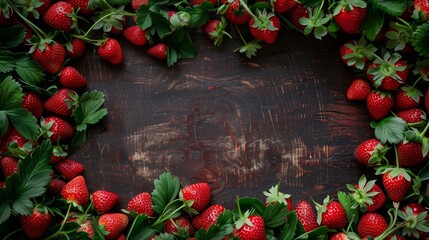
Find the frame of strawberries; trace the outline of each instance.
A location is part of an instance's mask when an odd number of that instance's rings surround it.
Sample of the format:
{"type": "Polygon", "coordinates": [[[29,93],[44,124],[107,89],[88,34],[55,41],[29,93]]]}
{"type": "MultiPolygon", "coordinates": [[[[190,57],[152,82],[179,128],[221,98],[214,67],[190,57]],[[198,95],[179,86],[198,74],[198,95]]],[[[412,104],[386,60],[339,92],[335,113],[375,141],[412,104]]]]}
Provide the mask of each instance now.
{"type": "Polygon", "coordinates": [[[1,153],[0,204],[0,234],[3,239],[250,239],[429,239],[428,198],[424,192],[429,178],[428,156],[429,146],[427,113],[429,109],[429,20],[429,0],[339,0],[132,0],[0,0],[0,149],[1,153]],[[276,185],[264,192],[265,202],[249,197],[237,198],[235,209],[227,209],[220,204],[210,205],[210,186],[204,182],[182,187],[178,178],[165,171],[154,183],[153,191],[141,193],[132,198],[121,212],[114,212],[119,197],[117,193],[101,190],[89,193],[83,174],[84,165],[67,157],[67,152],[85,143],[87,126],[95,124],[107,114],[107,109],[103,108],[104,96],[102,92],[86,90],[87,81],[76,69],[67,65],[67,59],[76,59],[83,55],[88,44],[95,46],[99,57],[113,64],[121,64],[123,57],[121,46],[115,38],[119,33],[136,46],[145,46],[149,55],[162,60],[170,67],[179,60],[193,58],[198,53],[192,42],[191,29],[202,28],[205,34],[220,48],[224,37],[232,38],[230,31],[236,32],[242,44],[236,51],[250,58],[255,56],[258,50],[275,42],[279,31],[295,30],[319,39],[329,36],[345,35],[352,39],[342,44],[339,50],[342,61],[355,72],[356,79],[351,83],[346,94],[348,101],[364,101],[373,120],[370,125],[374,130],[374,137],[363,142],[356,148],[355,157],[358,162],[375,170],[378,179],[368,180],[363,175],[357,183],[348,185],[348,192],[338,192],[337,196],[327,198],[321,203],[304,200],[293,204],[291,196],[280,191],[280,186],[276,185]]]}

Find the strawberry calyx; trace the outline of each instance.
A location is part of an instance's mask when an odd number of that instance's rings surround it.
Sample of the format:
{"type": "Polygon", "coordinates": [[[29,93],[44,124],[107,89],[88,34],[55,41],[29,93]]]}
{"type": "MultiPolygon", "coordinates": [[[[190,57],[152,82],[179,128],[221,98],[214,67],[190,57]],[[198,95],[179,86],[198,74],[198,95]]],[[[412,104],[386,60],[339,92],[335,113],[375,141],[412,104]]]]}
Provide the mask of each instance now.
{"type": "Polygon", "coordinates": [[[412,27],[407,23],[391,22],[389,24],[390,30],[385,33],[385,35],[388,40],[386,44],[386,48],[395,50],[396,51],[404,50],[406,47],[411,41],[414,29],[413,31],[412,27]]]}
{"type": "Polygon", "coordinates": [[[355,7],[364,8],[366,8],[366,2],[362,0],[340,0],[342,1],[335,2],[334,5],[335,6],[333,14],[334,16],[338,14],[343,10],[347,11],[348,12],[352,11],[355,7]]]}
{"type": "Polygon", "coordinates": [[[407,236],[413,236],[417,238],[419,238],[419,231],[425,232],[429,232],[429,223],[426,219],[428,215],[427,211],[424,211],[417,214],[415,214],[410,206],[406,206],[405,211],[400,211],[399,210],[398,215],[403,221],[398,224],[403,225],[402,234],[402,235],[407,236]]]}
{"type": "MultiPolygon", "coordinates": [[[[253,213],[253,211],[249,210],[248,210],[243,214],[242,215],[241,210],[239,210],[239,215],[237,219],[235,221],[235,227],[236,229],[240,229],[245,225],[252,227],[253,227],[253,223],[249,220],[249,218],[253,213]]],[[[238,209],[240,209],[239,207],[238,209]]]]}
{"type": "Polygon", "coordinates": [[[417,88],[413,86],[411,86],[405,85],[401,87],[401,90],[405,92],[405,95],[409,98],[410,98],[417,103],[419,102],[420,98],[424,96],[422,92],[417,88]]]}
{"type": "Polygon", "coordinates": [[[362,175],[359,180],[357,186],[356,186],[349,184],[346,185],[349,190],[353,192],[351,195],[353,199],[352,208],[356,208],[359,207],[362,212],[366,212],[367,205],[370,205],[374,203],[372,199],[372,198],[380,193],[381,192],[373,191],[372,190],[375,184],[376,180],[367,181],[367,178],[363,175],[362,175]]]}
{"type": "Polygon", "coordinates": [[[403,83],[405,79],[401,79],[397,72],[403,72],[408,66],[400,64],[396,65],[402,58],[400,54],[396,52],[392,54],[388,52],[383,56],[383,60],[378,56],[374,61],[375,66],[369,69],[368,72],[369,74],[374,76],[374,86],[377,87],[381,86],[382,82],[386,77],[390,77],[399,82],[399,83],[403,83]]]}
{"type": "Polygon", "coordinates": [[[371,153],[371,157],[369,158],[368,163],[370,165],[379,165],[384,161],[388,162],[386,155],[390,148],[391,147],[381,144],[383,143],[378,143],[377,145],[371,153]]]}
{"type": "Polygon", "coordinates": [[[328,31],[328,28],[324,25],[327,23],[332,19],[332,14],[325,14],[322,7],[324,5],[324,1],[323,0],[319,8],[313,8],[315,9],[308,8],[308,11],[309,17],[303,17],[299,19],[299,23],[304,26],[305,26],[304,31],[303,30],[304,35],[308,35],[312,32],[314,32],[314,37],[317,39],[321,40],[323,36],[327,35],[328,31]]]}
{"type": "Polygon", "coordinates": [[[353,66],[353,65],[358,69],[362,70],[365,66],[365,63],[367,59],[373,60],[374,52],[378,50],[377,49],[373,44],[368,44],[365,38],[360,38],[359,41],[354,40],[350,43],[346,43],[345,46],[353,51],[350,53],[345,54],[342,58],[347,61],[347,65],[349,66],[353,66]]]}
{"type": "Polygon", "coordinates": [[[273,203],[278,203],[276,202],[282,203],[286,206],[288,206],[286,199],[288,199],[292,196],[289,194],[285,194],[279,191],[280,184],[276,184],[276,185],[271,187],[268,191],[263,191],[263,194],[267,197],[265,202],[270,204],[273,203]]]}
{"type": "Polygon", "coordinates": [[[322,221],[322,214],[326,212],[327,212],[327,206],[333,199],[332,200],[328,194],[327,197],[323,199],[323,204],[321,204],[312,199],[312,201],[315,205],[316,210],[317,214],[317,220],[316,220],[319,225],[321,225],[322,221]]]}
{"type": "Polygon", "coordinates": [[[262,12],[258,9],[257,11],[256,9],[256,16],[255,23],[251,26],[254,28],[256,28],[260,30],[265,30],[274,31],[278,30],[278,28],[274,26],[271,20],[270,21],[271,18],[277,16],[273,13],[268,13],[265,8],[262,12]]]}

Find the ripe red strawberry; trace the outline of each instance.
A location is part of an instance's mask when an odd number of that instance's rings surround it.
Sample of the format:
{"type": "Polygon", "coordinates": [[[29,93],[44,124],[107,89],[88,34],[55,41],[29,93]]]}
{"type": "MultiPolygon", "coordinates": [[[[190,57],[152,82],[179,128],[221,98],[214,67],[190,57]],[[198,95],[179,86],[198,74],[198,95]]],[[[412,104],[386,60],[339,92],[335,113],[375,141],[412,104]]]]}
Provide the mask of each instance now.
{"type": "Polygon", "coordinates": [[[414,8],[417,13],[422,14],[424,20],[427,20],[429,15],[429,1],[427,0],[414,0],[414,8]]]}
{"type": "Polygon", "coordinates": [[[396,92],[395,99],[395,107],[396,111],[402,111],[408,109],[415,108],[419,106],[423,99],[423,93],[418,89],[412,86],[403,86],[396,92]]]}
{"type": "Polygon", "coordinates": [[[358,225],[357,231],[359,236],[362,238],[370,236],[375,237],[379,236],[380,235],[387,229],[388,225],[386,221],[382,215],[378,213],[365,213],[360,219],[358,225]]]}
{"type": "Polygon", "coordinates": [[[231,3],[230,3],[228,8],[225,13],[225,16],[229,23],[233,24],[234,25],[241,25],[245,24],[251,19],[251,15],[242,7],[240,6],[240,2],[239,0],[235,0],[231,3]]]}
{"type": "Polygon", "coordinates": [[[266,197],[266,201],[265,201],[267,205],[270,204],[274,204],[278,202],[281,203],[283,203],[286,207],[288,211],[292,211],[293,209],[292,201],[291,196],[290,194],[285,194],[281,192],[280,193],[279,186],[280,188],[279,184],[276,185],[271,187],[268,192],[266,191],[263,192],[263,193],[266,197]]]}
{"type": "Polygon", "coordinates": [[[128,203],[127,207],[127,211],[131,212],[134,211],[138,214],[145,214],[149,216],[149,217],[153,216],[154,212],[152,208],[152,200],[151,195],[147,192],[142,192],[133,197],[128,203]]]}
{"type": "Polygon", "coordinates": [[[356,149],[354,153],[354,156],[357,161],[361,164],[368,166],[377,165],[381,163],[381,162],[385,160],[385,156],[387,152],[388,148],[383,145],[379,140],[374,138],[375,139],[370,139],[366,140],[360,144],[359,145],[356,149]]]}
{"type": "Polygon", "coordinates": [[[18,160],[12,157],[8,156],[5,156],[0,159],[0,165],[3,172],[3,175],[5,179],[12,175],[14,173],[18,172],[18,160]]]}
{"type": "Polygon", "coordinates": [[[338,232],[334,234],[329,237],[329,240],[348,240],[350,239],[347,235],[346,233],[342,232],[338,232]]]}
{"type": "Polygon", "coordinates": [[[211,194],[211,190],[209,184],[204,182],[200,183],[192,184],[183,188],[180,192],[180,197],[186,201],[190,201],[190,200],[194,201],[191,207],[195,209],[198,212],[200,212],[206,208],[210,201],[211,194]]]}
{"type": "Polygon", "coordinates": [[[119,42],[116,40],[112,38],[108,38],[103,44],[97,47],[97,53],[101,59],[103,59],[111,63],[116,65],[121,63],[123,59],[123,55],[122,48],[119,42]]]}
{"type": "Polygon", "coordinates": [[[236,221],[235,225],[234,236],[239,237],[239,239],[244,240],[266,240],[265,225],[265,224],[262,217],[257,215],[255,215],[249,216],[249,212],[246,212],[242,218],[237,221],[236,221]],[[250,226],[248,223],[249,221],[251,224],[250,226]]]}
{"type": "Polygon", "coordinates": [[[306,233],[313,230],[320,226],[317,222],[317,218],[316,213],[310,203],[304,200],[302,200],[296,204],[295,209],[298,218],[302,225],[306,233]]]}
{"type": "Polygon", "coordinates": [[[59,76],[59,83],[65,87],[74,89],[83,88],[87,86],[87,82],[86,78],[79,73],[76,68],[69,66],[65,66],[62,70],[59,76]]]}
{"type": "Polygon", "coordinates": [[[382,207],[383,207],[386,201],[386,197],[384,193],[380,187],[376,184],[376,180],[367,181],[366,177],[363,175],[359,180],[358,184],[354,186],[352,185],[347,185],[348,189],[352,191],[351,195],[353,199],[353,203],[352,208],[359,207],[361,211],[365,212],[372,212],[376,211],[382,207]]]}
{"type": "Polygon", "coordinates": [[[422,226],[422,225],[427,226],[427,225],[423,223],[429,221],[429,219],[428,210],[422,205],[416,202],[411,202],[406,205],[402,208],[402,212],[405,213],[406,220],[410,221],[410,224],[406,224],[404,230],[408,230],[406,231],[410,233],[409,234],[407,234],[412,236],[412,238],[424,239],[429,237],[429,232],[425,232],[420,230],[422,226]]]}
{"type": "Polygon", "coordinates": [[[56,30],[61,31],[69,32],[71,29],[75,27],[75,21],[73,15],[73,7],[70,3],[62,1],[59,1],[50,6],[50,7],[44,15],[43,18],[44,21],[47,25],[56,30]]]}
{"type": "Polygon", "coordinates": [[[65,160],[59,162],[56,166],[56,167],[58,171],[66,180],[70,180],[81,174],[84,170],[84,166],[80,163],[72,159],[63,159],[65,160]]]}
{"type": "Polygon", "coordinates": [[[30,239],[35,239],[40,237],[50,228],[52,219],[52,215],[45,209],[44,211],[39,210],[38,207],[35,207],[30,215],[26,216],[20,216],[19,219],[25,233],[30,239]]]}
{"type": "Polygon", "coordinates": [[[223,205],[217,204],[213,204],[215,205],[212,205],[206,209],[200,214],[196,216],[192,219],[192,223],[196,230],[205,229],[207,230],[212,224],[215,224],[219,215],[220,214],[225,211],[225,207],[223,205]]]}
{"type": "Polygon", "coordinates": [[[31,152],[33,144],[22,136],[14,127],[6,136],[1,142],[0,149],[2,153],[10,152],[13,156],[24,156],[31,152]]]}
{"type": "Polygon", "coordinates": [[[362,1],[354,1],[354,5],[345,3],[343,4],[338,4],[334,11],[334,20],[336,21],[343,31],[349,34],[357,34],[361,26],[365,19],[366,15],[366,3],[362,1]]]}
{"type": "Polygon", "coordinates": [[[63,148],[62,146],[57,144],[58,145],[54,145],[51,156],[50,164],[54,164],[64,159],[68,154],[63,148]]]}
{"type": "Polygon", "coordinates": [[[66,88],[61,88],[63,89],[60,89],[44,102],[44,108],[49,111],[58,115],[63,116],[71,116],[73,109],[73,107],[76,101],[77,97],[77,93],[70,89],[66,88]]]}
{"type": "Polygon", "coordinates": [[[297,5],[287,12],[287,14],[289,18],[292,23],[298,30],[303,31],[305,28],[305,26],[300,23],[299,20],[302,18],[309,18],[309,14],[307,8],[303,5],[300,3],[297,4],[297,5]]]}
{"type": "Polygon", "coordinates": [[[26,92],[23,98],[23,103],[22,101],[21,107],[26,109],[33,114],[36,118],[40,118],[42,116],[43,112],[43,108],[42,101],[38,94],[37,94],[33,92],[26,92]]]}
{"type": "Polygon", "coordinates": [[[407,194],[411,188],[412,182],[410,175],[406,171],[405,169],[399,168],[388,168],[383,171],[383,175],[382,182],[383,180],[383,185],[390,199],[395,202],[400,202],[407,194]]]}
{"type": "Polygon", "coordinates": [[[99,213],[104,213],[108,212],[115,206],[119,199],[119,195],[113,192],[103,190],[99,190],[94,192],[92,196],[93,198],[93,202],[95,210],[99,213]]]}
{"type": "Polygon", "coordinates": [[[72,38],[70,42],[69,42],[65,45],[66,51],[67,56],[74,59],[81,57],[85,52],[86,46],[84,41],[78,38],[72,38]]]}
{"type": "Polygon", "coordinates": [[[86,185],[86,182],[83,176],[77,176],[67,183],[63,188],[60,194],[62,198],[63,198],[69,203],[71,203],[82,206],[86,205],[89,201],[89,194],[88,189],[86,185]]]}
{"type": "Polygon", "coordinates": [[[273,44],[276,40],[279,32],[280,26],[280,21],[277,16],[273,13],[268,13],[265,11],[257,11],[256,15],[257,17],[256,19],[252,18],[249,22],[249,26],[250,32],[252,36],[263,41],[264,42],[269,44],[273,44]]]}
{"type": "Polygon", "coordinates": [[[278,14],[280,13],[284,13],[288,11],[294,7],[299,3],[293,0],[276,0],[272,2],[274,3],[274,12],[278,14]]]}
{"type": "Polygon", "coordinates": [[[89,0],[64,0],[67,2],[71,4],[75,9],[79,9],[79,11],[78,13],[85,15],[86,15],[90,14],[94,12],[94,9],[88,8],[89,0]]]}
{"type": "Polygon", "coordinates": [[[357,100],[366,100],[371,91],[371,85],[366,81],[360,78],[357,78],[352,82],[348,88],[346,95],[347,99],[350,100],[354,101],[357,100]]]}
{"type": "Polygon", "coordinates": [[[184,216],[179,216],[179,217],[172,219],[167,220],[164,224],[164,228],[165,232],[170,234],[177,233],[187,233],[188,236],[193,236],[195,232],[195,231],[192,225],[187,218],[183,217],[184,216]]]}
{"type": "Polygon", "coordinates": [[[94,235],[95,231],[94,230],[93,223],[90,219],[86,219],[84,222],[80,223],[80,225],[79,229],[76,230],[76,232],[84,232],[88,233],[88,236],[92,239],[94,235]]]}
{"type": "Polygon", "coordinates": [[[216,0],[190,0],[189,2],[190,6],[195,6],[200,5],[204,2],[210,2],[214,4],[214,6],[216,6],[218,1],[216,0]]]}
{"type": "Polygon", "coordinates": [[[317,215],[317,222],[319,225],[326,226],[331,229],[337,229],[345,227],[347,224],[347,218],[346,213],[340,202],[339,202],[335,200],[331,200],[328,195],[324,200],[324,201],[323,205],[316,203],[317,215]]]}
{"type": "Polygon", "coordinates": [[[397,52],[392,55],[386,52],[384,59],[378,58],[373,61],[368,67],[367,72],[367,78],[372,82],[376,88],[380,88],[384,90],[395,90],[407,81],[408,77],[409,71],[407,67],[407,63],[401,59],[401,57],[397,52]]]}
{"type": "Polygon", "coordinates": [[[66,182],[60,179],[55,178],[51,180],[48,186],[48,192],[55,196],[56,195],[60,194],[61,191],[66,184],[66,182]]]}
{"type": "Polygon", "coordinates": [[[141,46],[145,45],[148,41],[146,37],[146,31],[136,25],[134,25],[125,29],[122,34],[123,34],[124,37],[133,44],[137,46],[141,46]]]}
{"type": "Polygon", "coordinates": [[[5,181],[0,181],[0,188],[4,188],[6,185],[5,181]]]}
{"type": "Polygon", "coordinates": [[[149,0],[131,0],[131,4],[132,8],[136,11],[140,8],[141,5],[148,5],[149,0]]]}
{"type": "Polygon", "coordinates": [[[53,42],[49,43],[43,43],[38,46],[36,50],[32,52],[32,58],[46,71],[52,74],[54,74],[58,72],[61,68],[62,67],[65,60],[65,50],[61,44],[57,42],[53,42]]]}
{"type": "Polygon", "coordinates": [[[387,116],[390,112],[394,105],[394,100],[390,92],[377,91],[373,91],[368,95],[367,102],[367,108],[371,116],[376,120],[380,120],[387,116]]]}
{"type": "Polygon", "coordinates": [[[426,113],[424,110],[417,108],[411,108],[413,109],[409,109],[398,112],[397,115],[400,119],[401,118],[410,125],[416,126],[414,125],[420,125],[426,122],[427,118],[426,113]]]}
{"type": "Polygon", "coordinates": [[[104,229],[109,232],[105,237],[107,239],[114,239],[120,235],[123,230],[127,227],[129,221],[128,216],[122,213],[106,213],[101,215],[98,219],[98,223],[100,226],[104,226],[104,229]]]}
{"type": "Polygon", "coordinates": [[[423,156],[422,151],[422,144],[420,143],[412,142],[408,142],[406,143],[400,142],[397,146],[399,167],[410,167],[418,165],[426,161],[426,156],[423,156]]]}
{"type": "Polygon", "coordinates": [[[167,45],[163,43],[159,43],[147,49],[147,54],[149,54],[149,55],[159,59],[167,59],[167,57],[168,45],[167,45]]]}
{"type": "Polygon", "coordinates": [[[225,18],[220,19],[222,20],[216,19],[212,19],[206,23],[203,27],[204,32],[208,37],[214,41],[214,45],[216,46],[220,46],[223,41],[224,34],[230,37],[232,37],[225,31],[227,24],[225,18]]]}
{"type": "Polygon", "coordinates": [[[119,236],[114,239],[117,240],[126,240],[127,239],[125,235],[124,234],[120,234],[119,236]]]}

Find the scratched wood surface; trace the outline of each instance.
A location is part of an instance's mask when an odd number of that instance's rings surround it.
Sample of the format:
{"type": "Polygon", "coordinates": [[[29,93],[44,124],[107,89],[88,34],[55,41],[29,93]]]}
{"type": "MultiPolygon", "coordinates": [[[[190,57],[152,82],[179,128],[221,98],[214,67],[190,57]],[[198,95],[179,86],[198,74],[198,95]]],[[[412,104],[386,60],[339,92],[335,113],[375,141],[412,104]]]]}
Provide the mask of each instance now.
{"type": "Polygon", "coordinates": [[[353,75],[340,61],[337,50],[339,43],[331,39],[321,41],[292,32],[283,32],[274,46],[266,46],[251,60],[233,51],[239,44],[238,40],[227,40],[221,49],[215,48],[207,38],[200,33],[193,34],[199,53],[195,59],[183,61],[171,68],[145,54],[145,49],[132,46],[122,39],[125,60],[121,66],[114,66],[98,59],[95,51],[91,51],[78,62],[72,62],[89,81],[89,88],[103,91],[106,95],[105,107],[110,111],[108,117],[89,133],[88,142],[71,156],[84,163],[86,176],[90,190],[105,189],[121,194],[120,206],[124,207],[129,199],[141,191],[152,191],[153,181],[161,172],[170,171],[180,178],[184,185],[200,181],[209,181],[213,191],[213,201],[232,207],[236,195],[263,198],[262,191],[281,181],[281,190],[292,195],[295,201],[312,197],[317,199],[340,190],[345,190],[345,183],[354,183],[365,170],[353,160],[354,148],[362,141],[370,137],[369,118],[363,103],[351,103],[345,99],[345,93],[353,75]]]}

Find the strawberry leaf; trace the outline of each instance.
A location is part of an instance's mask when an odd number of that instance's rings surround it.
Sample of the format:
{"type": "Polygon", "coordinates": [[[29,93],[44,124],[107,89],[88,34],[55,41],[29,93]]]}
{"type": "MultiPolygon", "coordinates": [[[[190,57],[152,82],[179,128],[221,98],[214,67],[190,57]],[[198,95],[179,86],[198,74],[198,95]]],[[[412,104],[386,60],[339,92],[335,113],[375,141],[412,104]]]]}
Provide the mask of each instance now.
{"type": "Polygon", "coordinates": [[[21,135],[27,139],[34,139],[37,137],[38,133],[39,127],[37,123],[37,119],[27,110],[23,108],[14,108],[16,109],[7,110],[6,113],[11,123],[21,135]]]}
{"type": "Polygon", "coordinates": [[[216,240],[220,240],[232,233],[234,229],[233,222],[233,212],[229,210],[226,210],[220,214],[219,215],[217,219],[216,224],[213,224],[206,230],[203,228],[195,233],[195,236],[194,236],[196,240],[203,240],[207,239],[216,240]]]}
{"type": "Polygon", "coordinates": [[[286,217],[288,214],[287,208],[285,204],[281,203],[276,203],[274,204],[270,204],[266,206],[264,213],[263,211],[262,218],[264,219],[265,227],[268,228],[274,228],[282,226],[285,222],[286,217]]]}
{"type": "Polygon", "coordinates": [[[381,29],[384,23],[385,17],[384,18],[384,13],[381,11],[370,1],[367,5],[367,8],[365,20],[361,27],[362,33],[363,37],[364,36],[371,41],[373,41],[374,40],[381,29]]]}
{"type": "Polygon", "coordinates": [[[280,235],[280,239],[287,240],[292,240],[296,234],[298,226],[299,221],[297,216],[295,212],[293,211],[292,211],[287,214],[287,221],[281,231],[280,235]]]}
{"type": "Polygon", "coordinates": [[[177,196],[179,192],[180,188],[180,180],[176,177],[172,176],[171,172],[165,172],[160,175],[159,178],[154,181],[154,189],[152,192],[153,208],[155,212],[159,214],[164,213],[166,208],[168,204],[174,200],[177,196]]]}
{"type": "Polygon", "coordinates": [[[11,53],[10,51],[2,50],[4,51],[0,51],[0,73],[8,73],[13,71],[15,66],[14,59],[11,55],[11,53]]]}
{"type": "Polygon", "coordinates": [[[424,57],[429,57],[429,48],[427,47],[429,43],[429,22],[427,22],[423,24],[419,26],[418,26],[413,35],[411,42],[418,54],[424,57]]]}
{"type": "Polygon", "coordinates": [[[205,1],[203,3],[194,7],[189,9],[188,13],[189,13],[191,17],[191,21],[189,27],[192,28],[200,27],[206,23],[210,20],[211,12],[214,8],[213,2],[209,2],[205,1]]]}
{"type": "Polygon", "coordinates": [[[25,28],[21,26],[11,26],[13,27],[1,28],[0,29],[0,45],[4,48],[12,48],[16,47],[22,43],[20,42],[23,42],[25,35],[25,28]]]}
{"type": "Polygon", "coordinates": [[[177,60],[195,58],[197,51],[187,30],[181,27],[165,37],[165,41],[168,45],[167,60],[167,65],[172,66],[177,60]]]}
{"type": "Polygon", "coordinates": [[[343,207],[345,211],[347,216],[348,222],[353,222],[353,224],[357,224],[359,219],[358,216],[359,216],[359,212],[358,208],[353,208],[352,206],[353,202],[353,198],[350,195],[343,192],[339,191],[337,195],[339,201],[343,207]]]}
{"type": "Polygon", "coordinates": [[[140,215],[138,215],[134,220],[131,226],[126,239],[130,240],[149,239],[156,231],[155,229],[151,229],[149,224],[148,223],[148,216],[144,214],[140,215]]]}
{"type": "Polygon", "coordinates": [[[137,25],[141,27],[143,29],[149,32],[152,36],[156,34],[162,39],[165,35],[171,31],[171,25],[167,17],[160,11],[162,10],[158,10],[155,8],[149,8],[149,6],[143,5],[137,10],[136,15],[137,19],[136,20],[137,25]],[[153,10],[155,9],[156,11],[153,10]]]}
{"type": "Polygon", "coordinates": [[[241,211],[244,212],[248,210],[255,210],[255,213],[258,215],[262,216],[264,213],[266,209],[265,205],[259,200],[255,198],[247,197],[243,197],[245,198],[239,198],[238,200],[240,208],[241,211]]]}
{"type": "Polygon", "coordinates": [[[105,99],[103,93],[97,90],[90,92],[85,92],[79,99],[79,103],[77,107],[73,111],[73,115],[75,120],[77,124],[77,131],[82,131],[86,130],[88,124],[94,124],[101,120],[107,113],[107,109],[101,107],[104,103],[105,99]]]}
{"type": "Polygon", "coordinates": [[[405,139],[405,131],[407,124],[402,118],[390,116],[385,118],[379,122],[378,123],[374,121],[371,123],[371,127],[375,128],[374,133],[377,139],[378,139],[384,144],[386,143],[397,144],[403,140],[405,139]]]}
{"type": "Polygon", "coordinates": [[[379,9],[388,14],[392,16],[398,17],[406,10],[407,4],[407,0],[370,0],[369,2],[375,6],[379,9]]]}
{"type": "Polygon", "coordinates": [[[38,84],[44,80],[45,80],[46,75],[45,73],[39,65],[27,55],[26,55],[16,59],[16,65],[15,70],[18,75],[23,81],[32,85],[34,85],[38,84]]]}

